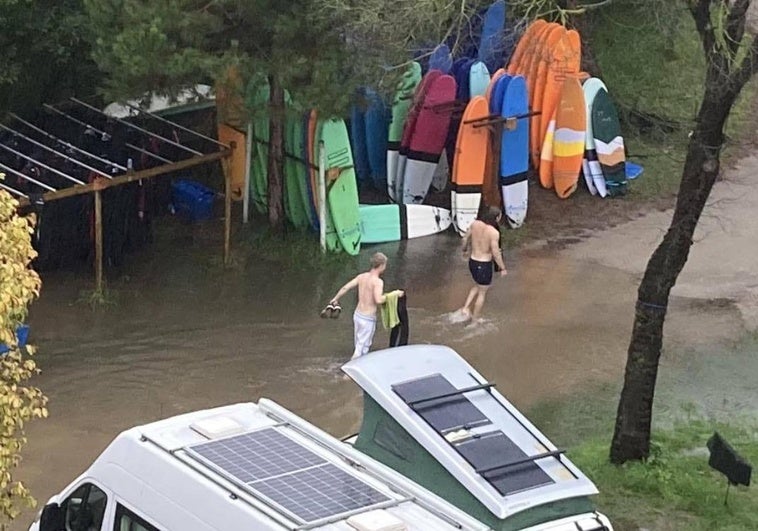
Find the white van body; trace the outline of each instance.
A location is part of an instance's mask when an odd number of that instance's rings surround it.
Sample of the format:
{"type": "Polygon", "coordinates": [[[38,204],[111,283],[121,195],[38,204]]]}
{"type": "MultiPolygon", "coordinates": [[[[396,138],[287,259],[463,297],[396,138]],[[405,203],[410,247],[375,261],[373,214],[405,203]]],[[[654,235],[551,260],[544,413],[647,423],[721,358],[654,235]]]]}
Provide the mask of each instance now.
{"type": "MultiPolygon", "coordinates": [[[[593,510],[588,498],[598,492],[593,483],[457,353],[446,347],[427,345],[382,350],[351,361],[342,368],[364,391],[364,419],[361,433],[351,443],[340,441],[268,399],[184,414],[128,430],[120,434],[82,475],[48,503],[29,531],[268,531],[297,530],[340,531],[472,531],[521,529],[525,531],[613,531],[608,518],[593,510]],[[384,456],[376,438],[375,421],[391,427],[417,457],[398,462],[384,456]],[[462,447],[470,448],[493,435],[517,449],[517,461],[503,453],[488,451],[478,456],[496,460],[494,467],[473,466],[462,447]],[[448,421],[444,407],[463,404],[465,413],[479,418],[478,424],[465,423],[447,431],[425,414],[436,409],[448,421]],[[540,480],[508,491],[525,466],[540,480]],[[428,395],[429,380],[451,386],[441,394],[428,395]],[[428,392],[421,400],[408,398],[407,393],[428,392]],[[558,502],[564,512],[549,509],[558,502]]],[[[452,417],[462,411],[449,410],[452,417]]]]}
{"type": "MultiPolygon", "coordinates": [[[[244,403],[185,414],[128,430],[119,435],[84,473],[48,502],[67,506],[73,495],[90,484],[105,495],[105,508],[100,525],[85,531],[205,531],[314,529],[320,531],[355,531],[356,527],[347,523],[350,518],[360,518],[360,513],[334,517],[331,521],[312,527],[296,520],[263,499],[250,494],[212,469],[188,456],[187,448],[195,444],[208,442],[209,438],[192,428],[210,422],[232,427],[231,432],[248,433],[264,429],[275,429],[354,477],[376,489],[391,500],[381,508],[371,508],[369,517],[379,518],[395,524],[390,530],[424,531],[483,530],[487,528],[446,502],[324,432],[271,401],[262,398],[258,404],[244,403]]],[[[39,519],[30,526],[30,531],[40,531],[39,519]]],[[[67,522],[66,531],[80,531],[67,522]]]]}

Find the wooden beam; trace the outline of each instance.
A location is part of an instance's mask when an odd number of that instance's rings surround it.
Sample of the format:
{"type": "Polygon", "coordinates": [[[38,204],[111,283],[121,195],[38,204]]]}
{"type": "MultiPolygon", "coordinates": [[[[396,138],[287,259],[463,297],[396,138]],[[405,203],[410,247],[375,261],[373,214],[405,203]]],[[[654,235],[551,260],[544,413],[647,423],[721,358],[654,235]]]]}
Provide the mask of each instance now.
{"type": "MultiPolygon", "coordinates": [[[[48,202],[85,194],[92,193],[98,189],[102,190],[140,180],[148,179],[230,157],[232,152],[230,148],[213,153],[193,158],[140,171],[127,173],[108,180],[104,180],[96,184],[77,185],[56,191],[43,194],[42,201],[48,202]]],[[[23,199],[19,201],[21,207],[30,205],[29,200],[23,199]]]]}
{"type": "Polygon", "coordinates": [[[100,191],[94,191],[95,229],[95,259],[96,281],[96,293],[102,293],[103,289],[103,238],[102,215],[102,200],[100,191]]]}

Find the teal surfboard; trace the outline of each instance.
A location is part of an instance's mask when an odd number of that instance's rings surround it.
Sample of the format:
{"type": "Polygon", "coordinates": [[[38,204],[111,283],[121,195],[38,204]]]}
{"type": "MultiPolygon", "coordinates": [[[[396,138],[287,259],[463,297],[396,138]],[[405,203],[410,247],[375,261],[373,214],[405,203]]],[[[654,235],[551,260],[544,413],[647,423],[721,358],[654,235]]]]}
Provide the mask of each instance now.
{"type": "Polygon", "coordinates": [[[383,204],[381,205],[360,205],[360,211],[362,243],[380,243],[404,240],[431,235],[441,232],[450,227],[452,219],[449,210],[427,205],[409,205],[383,204]]]}
{"type": "Polygon", "coordinates": [[[302,141],[302,124],[299,116],[294,113],[287,116],[285,134],[285,159],[284,163],[285,181],[285,207],[287,218],[297,229],[303,229],[310,225],[310,221],[306,204],[303,200],[303,188],[305,184],[304,170],[305,166],[299,161],[300,145],[302,141]]]}
{"type": "Polygon", "coordinates": [[[325,121],[322,126],[320,135],[325,147],[327,191],[327,201],[335,234],[342,248],[350,255],[357,255],[360,250],[361,238],[359,204],[358,192],[355,172],[349,138],[346,125],[343,120],[331,119],[325,121]]]}

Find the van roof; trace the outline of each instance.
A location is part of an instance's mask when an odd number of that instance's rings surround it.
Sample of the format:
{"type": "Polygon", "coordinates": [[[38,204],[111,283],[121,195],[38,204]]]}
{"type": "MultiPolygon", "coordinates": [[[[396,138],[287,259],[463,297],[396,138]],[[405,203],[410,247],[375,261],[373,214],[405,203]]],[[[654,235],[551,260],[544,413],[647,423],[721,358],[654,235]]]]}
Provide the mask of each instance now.
{"type": "Polygon", "coordinates": [[[446,346],[418,345],[390,349],[371,353],[348,362],[343,369],[370,397],[430,454],[472,495],[500,520],[538,506],[566,499],[590,496],[598,493],[594,484],[524,416],[456,352],[446,346]]]}
{"type": "Polygon", "coordinates": [[[252,510],[261,512],[280,525],[274,529],[354,530],[346,524],[356,520],[387,521],[387,525],[403,523],[408,531],[468,529],[487,529],[483,525],[445,501],[360,452],[341,442],[271,401],[262,398],[258,404],[244,403],[184,414],[135,428],[121,435],[138,439],[141,444],[150,443],[155,451],[164,452],[180,466],[189,467],[215,485],[229,491],[226,500],[247,500],[252,510]]]}

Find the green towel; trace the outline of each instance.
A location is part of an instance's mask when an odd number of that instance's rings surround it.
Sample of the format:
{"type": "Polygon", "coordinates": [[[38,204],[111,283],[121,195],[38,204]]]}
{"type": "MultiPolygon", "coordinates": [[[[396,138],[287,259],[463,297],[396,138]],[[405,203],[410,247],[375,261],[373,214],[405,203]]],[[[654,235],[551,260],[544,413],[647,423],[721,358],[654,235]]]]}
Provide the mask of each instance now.
{"type": "Polygon", "coordinates": [[[399,295],[398,291],[394,291],[385,295],[385,303],[382,304],[380,310],[382,323],[385,329],[391,329],[398,325],[400,321],[397,310],[399,295]]]}

